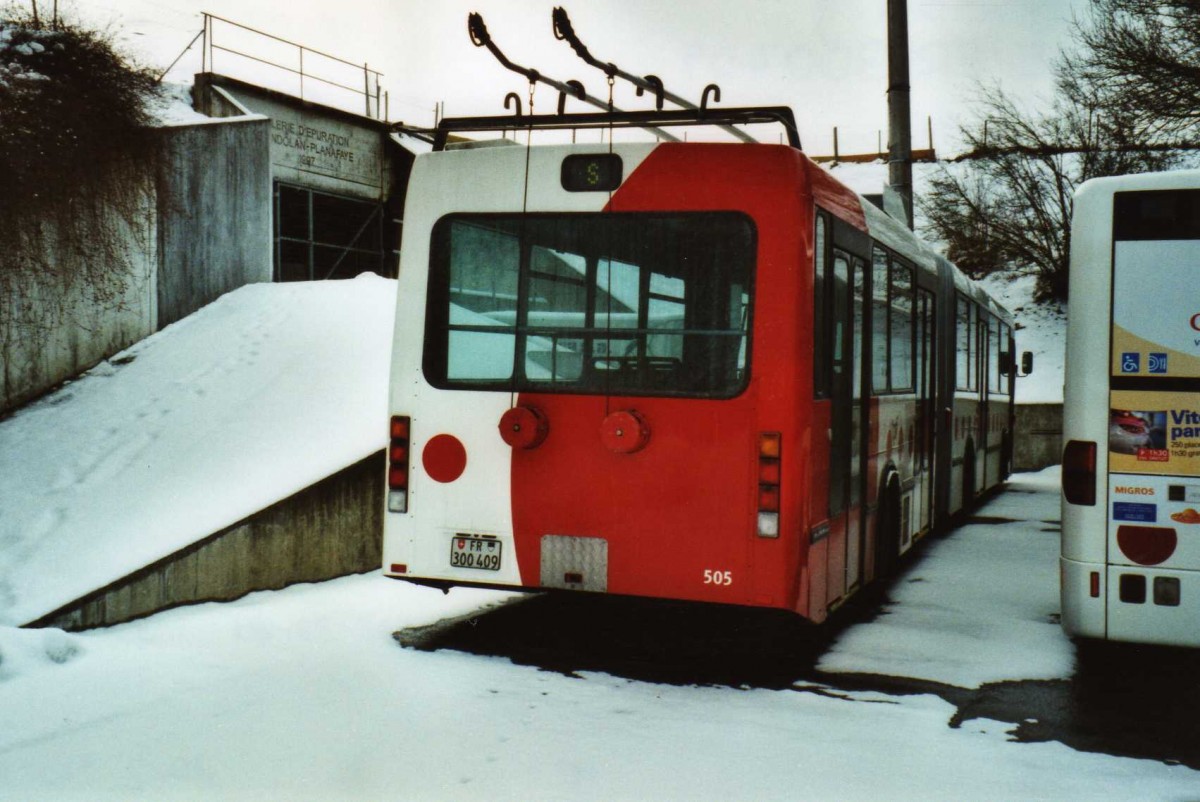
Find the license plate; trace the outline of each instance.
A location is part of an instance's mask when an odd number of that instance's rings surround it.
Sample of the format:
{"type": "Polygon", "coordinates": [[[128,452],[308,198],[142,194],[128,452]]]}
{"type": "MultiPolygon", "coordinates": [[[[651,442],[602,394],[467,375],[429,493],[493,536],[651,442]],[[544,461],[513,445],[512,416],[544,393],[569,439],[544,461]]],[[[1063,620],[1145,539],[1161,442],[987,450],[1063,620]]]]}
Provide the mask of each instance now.
{"type": "Polygon", "coordinates": [[[452,536],[450,554],[450,565],[454,567],[478,569],[496,571],[500,570],[501,564],[502,543],[496,538],[461,535],[452,536]]]}

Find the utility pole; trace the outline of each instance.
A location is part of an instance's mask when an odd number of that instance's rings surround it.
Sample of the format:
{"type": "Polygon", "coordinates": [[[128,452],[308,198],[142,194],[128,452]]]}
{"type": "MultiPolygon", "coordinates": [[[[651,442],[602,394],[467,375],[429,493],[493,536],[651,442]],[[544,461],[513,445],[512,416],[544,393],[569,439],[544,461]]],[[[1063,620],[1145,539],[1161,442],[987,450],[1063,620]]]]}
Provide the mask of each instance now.
{"type": "Polygon", "coordinates": [[[907,19],[907,0],[887,0],[889,86],[888,91],[889,142],[889,192],[885,193],[885,208],[913,229],[912,146],[907,19]]]}

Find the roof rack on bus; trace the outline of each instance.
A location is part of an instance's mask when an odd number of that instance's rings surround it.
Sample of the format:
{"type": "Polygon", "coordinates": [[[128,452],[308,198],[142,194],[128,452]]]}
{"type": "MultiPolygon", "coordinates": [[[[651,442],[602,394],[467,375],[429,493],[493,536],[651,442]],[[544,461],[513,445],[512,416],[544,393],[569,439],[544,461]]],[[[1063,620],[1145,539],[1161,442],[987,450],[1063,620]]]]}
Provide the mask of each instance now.
{"type": "MultiPolygon", "coordinates": [[[[576,33],[565,9],[561,6],[553,8],[552,17],[555,38],[567,41],[576,54],[587,64],[603,71],[609,78],[618,77],[634,85],[637,89],[637,95],[641,96],[645,90],[655,93],[656,109],[662,110],[664,99],[685,109],[697,109],[695,104],[678,95],[666,90],[662,80],[655,75],[637,76],[622,70],[612,62],[604,62],[592,55],[576,33]]],[[[757,142],[754,138],[731,125],[720,125],[723,129],[742,141],[750,143],[757,142]]],[[[706,87],[705,98],[709,91],[706,87]]]]}
{"type": "Polygon", "coordinates": [[[529,115],[519,113],[507,115],[452,118],[443,118],[434,129],[397,125],[393,128],[429,141],[435,151],[444,150],[450,135],[455,133],[518,130],[569,130],[646,128],[676,126],[712,126],[766,124],[780,124],[785,129],[789,146],[802,149],[792,109],[785,106],[689,109],[529,115]]]}
{"type": "MultiPolygon", "coordinates": [[[[468,15],[468,32],[472,42],[477,47],[485,47],[505,68],[525,77],[530,82],[532,106],[532,88],[534,84],[541,83],[559,90],[559,112],[563,111],[566,95],[572,95],[598,108],[614,111],[612,104],[610,83],[610,97],[608,101],[587,94],[581,82],[574,80],[563,82],[549,78],[535,69],[519,65],[511,61],[499,48],[491,37],[481,14],[473,12],[468,15]]],[[[650,126],[649,130],[661,139],[669,141],[678,141],[676,137],[650,126]]],[[[510,97],[514,97],[516,93],[510,93],[505,99],[505,106],[508,106],[510,97]]],[[[520,112],[520,98],[516,97],[518,115],[520,112]]]]}

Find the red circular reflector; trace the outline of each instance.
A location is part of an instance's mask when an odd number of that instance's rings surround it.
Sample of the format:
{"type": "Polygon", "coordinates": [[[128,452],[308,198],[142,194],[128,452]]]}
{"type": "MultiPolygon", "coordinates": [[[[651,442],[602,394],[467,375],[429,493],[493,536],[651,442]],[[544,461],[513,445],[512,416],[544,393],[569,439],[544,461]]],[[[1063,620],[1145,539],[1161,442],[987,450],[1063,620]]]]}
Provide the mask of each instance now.
{"type": "Polygon", "coordinates": [[[549,424],[545,414],[539,410],[531,407],[519,406],[508,409],[503,415],[499,424],[500,434],[505,443],[514,448],[525,449],[535,448],[543,442],[548,434],[549,424]]]}
{"type": "Polygon", "coordinates": [[[429,440],[422,452],[422,464],[427,474],[436,481],[443,483],[452,482],[459,478],[465,469],[467,457],[463,444],[454,436],[447,434],[439,434],[429,440]]]}
{"type": "Polygon", "coordinates": [[[1118,527],[1117,540],[1120,550],[1132,561],[1140,565],[1157,565],[1169,559],[1175,551],[1177,544],[1177,535],[1173,528],[1122,525],[1118,527]]]}
{"type": "Polygon", "coordinates": [[[601,440],[605,447],[616,453],[633,453],[645,447],[650,437],[650,430],[639,414],[631,410],[614,412],[605,417],[600,429],[601,440]]]}

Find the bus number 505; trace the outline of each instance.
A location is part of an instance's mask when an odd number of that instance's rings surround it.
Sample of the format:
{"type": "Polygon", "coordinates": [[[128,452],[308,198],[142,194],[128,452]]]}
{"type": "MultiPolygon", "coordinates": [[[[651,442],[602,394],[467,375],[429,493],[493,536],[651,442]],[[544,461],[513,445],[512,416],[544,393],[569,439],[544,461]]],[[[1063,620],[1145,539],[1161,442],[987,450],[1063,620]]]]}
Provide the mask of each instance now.
{"type": "Polygon", "coordinates": [[[732,572],[727,570],[725,571],[706,569],[704,571],[704,584],[723,585],[732,585],[732,572]]]}

